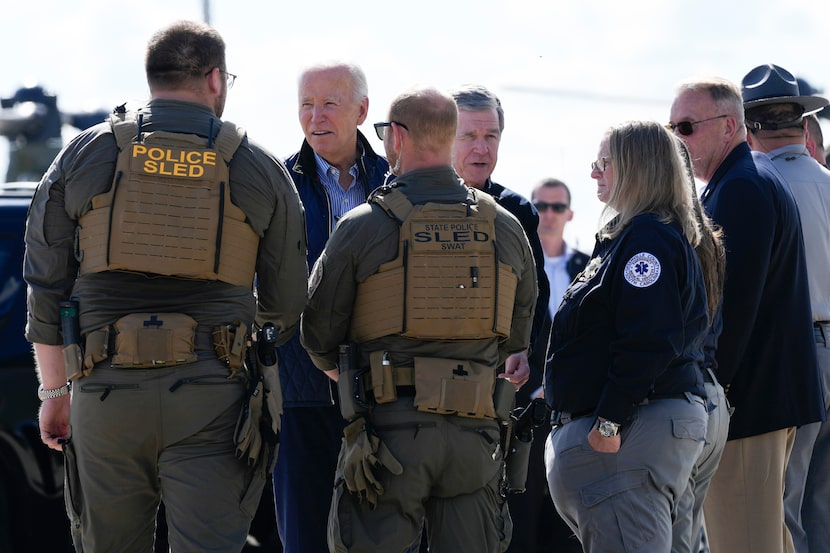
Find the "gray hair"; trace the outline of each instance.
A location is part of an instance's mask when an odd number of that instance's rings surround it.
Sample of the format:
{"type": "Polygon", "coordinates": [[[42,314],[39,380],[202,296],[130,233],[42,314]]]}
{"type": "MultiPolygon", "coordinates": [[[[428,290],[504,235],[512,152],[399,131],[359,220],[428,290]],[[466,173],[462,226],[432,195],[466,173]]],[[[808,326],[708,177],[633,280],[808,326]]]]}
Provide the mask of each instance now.
{"type": "Polygon", "coordinates": [[[715,105],[728,115],[736,119],[739,127],[744,127],[744,111],[742,95],[740,88],[734,83],[726,79],[718,77],[711,77],[703,79],[685,81],[678,85],[677,90],[678,95],[688,91],[691,92],[707,92],[715,105]]]}
{"type": "Polygon", "coordinates": [[[457,105],[459,110],[482,111],[490,109],[495,109],[497,113],[499,122],[499,131],[503,133],[504,127],[504,113],[499,98],[487,88],[481,85],[468,84],[461,87],[453,92],[452,95],[457,105]]]}
{"type": "Polygon", "coordinates": [[[368,82],[364,71],[357,65],[353,63],[340,61],[328,61],[318,63],[305,67],[300,73],[298,80],[298,85],[306,75],[310,73],[315,72],[332,69],[341,69],[346,71],[350,76],[352,83],[353,99],[358,103],[362,102],[364,98],[368,98],[368,82]]]}

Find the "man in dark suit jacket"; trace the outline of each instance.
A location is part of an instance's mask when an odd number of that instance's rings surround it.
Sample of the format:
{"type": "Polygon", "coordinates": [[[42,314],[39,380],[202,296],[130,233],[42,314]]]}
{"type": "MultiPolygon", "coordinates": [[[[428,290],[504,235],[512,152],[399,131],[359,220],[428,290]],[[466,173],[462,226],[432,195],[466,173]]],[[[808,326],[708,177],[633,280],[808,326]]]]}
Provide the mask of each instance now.
{"type": "Polygon", "coordinates": [[[723,228],[727,253],[725,286],[722,303],[722,331],[717,346],[715,371],[735,411],[731,420],[727,445],[704,504],[704,516],[712,552],[780,553],[792,551],[792,539],[784,523],[783,500],[784,475],[796,427],[823,419],[823,403],[815,352],[804,249],[798,211],[790,192],[766,155],[751,152],[747,142],[741,91],[734,83],[718,78],[681,84],[672,106],[670,127],[689,146],[696,177],[707,184],[701,199],[709,216],[723,228]]]}
{"type": "MultiPolygon", "coordinates": [[[[496,166],[501,135],[504,128],[504,112],[497,96],[481,85],[469,85],[452,92],[458,108],[458,127],[452,155],[454,169],[467,185],[484,191],[494,197],[498,203],[518,219],[528,238],[536,266],[537,283],[539,291],[535,310],[530,346],[531,353],[539,348],[546,348],[548,337],[540,335],[546,317],[549,294],[549,286],[544,270],[544,259],[541,245],[537,233],[539,218],[535,209],[529,201],[519,194],[493,181],[491,175],[496,166]]],[[[505,372],[511,374],[520,368],[528,371],[528,351],[510,356],[505,363],[505,372]]]]}
{"type": "MultiPolygon", "coordinates": [[[[483,190],[496,198],[497,202],[519,220],[529,240],[535,261],[539,292],[535,309],[530,351],[512,355],[505,363],[505,372],[512,372],[514,366],[525,366],[529,371],[529,383],[517,391],[516,406],[526,406],[531,399],[530,394],[541,385],[551,320],[548,308],[550,289],[544,266],[544,255],[537,231],[539,216],[532,204],[521,195],[493,181],[491,177],[497,162],[501,135],[504,128],[504,112],[498,97],[484,86],[468,85],[454,91],[453,96],[459,109],[457,134],[453,150],[453,166],[468,186],[483,190]]],[[[537,521],[540,515],[529,495],[541,499],[547,485],[543,470],[540,475],[529,471],[525,494],[513,494],[508,497],[508,504],[514,524],[512,541],[507,551],[536,551],[537,521]]],[[[543,443],[544,430],[535,431],[534,443],[543,443]]],[[[533,460],[535,445],[531,452],[531,466],[539,462],[533,460]]]]}
{"type": "MultiPolygon", "coordinates": [[[[582,553],[582,546],[572,531],[556,512],[548,487],[544,458],[545,441],[552,428],[547,420],[541,427],[535,430],[529,460],[527,490],[524,494],[509,497],[509,505],[514,521],[514,537],[507,552],[554,553],[582,553]]],[[[589,255],[572,247],[564,241],[564,226],[573,219],[570,190],[564,182],[555,178],[545,178],[533,188],[531,200],[540,217],[538,233],[544,254],[544,266],[550,287],[549,310],[541,336],[549,338],[552,320],[568,286],[585,267],[589,260],[589,255]]],[[[534,398],[543,396],[543,377],[547,348],[536,348],[530,357],[531,375],[528,383],[517,395],[517,405],[526,404],[534,398]]]]}

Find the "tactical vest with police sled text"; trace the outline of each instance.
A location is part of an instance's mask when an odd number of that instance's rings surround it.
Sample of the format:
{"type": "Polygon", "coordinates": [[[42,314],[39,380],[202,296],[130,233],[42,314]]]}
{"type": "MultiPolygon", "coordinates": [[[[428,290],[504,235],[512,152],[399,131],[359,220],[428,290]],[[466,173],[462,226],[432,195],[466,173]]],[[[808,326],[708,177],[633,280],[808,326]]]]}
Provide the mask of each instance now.
{"type": "Polygon", "coordinates": [[[228,164],[245,136],[245,132],[228,121],[223,123],[215,139],[207,139],[196,135],[158,131],[144,133],[140,131],[141,115],[117,113],[109,117],[119,150],[113,185],[108,192],[93,197],[91,209],[79,219],[80,274],[118,270],[206,280],[218,280],[240,286],[252,287],[259,237],[246,221],[245,213],[231,202],[228,164]]]}

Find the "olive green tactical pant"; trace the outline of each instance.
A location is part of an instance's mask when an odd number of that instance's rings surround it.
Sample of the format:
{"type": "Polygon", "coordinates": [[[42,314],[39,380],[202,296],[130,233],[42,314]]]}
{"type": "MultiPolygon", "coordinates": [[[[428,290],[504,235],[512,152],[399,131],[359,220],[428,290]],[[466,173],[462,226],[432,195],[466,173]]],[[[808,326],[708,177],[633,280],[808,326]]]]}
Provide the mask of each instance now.
{"type": "Polygon", "coordinates": [[[375,471],[385,490],[374,509],[366,501],[360,502],[348,492],[338,466],[329,523],[329,549],[333,552],[369,553],[406,551],[420,540],[421,530],[425,523],[431,553],[453,552],[500,553],[506,550],[512,534],[512,524],[506,502],[498,491],[504,469],[497,422],[419,412],[413,407],[412,398],[401,398],[397,402],[375,406],[371,419],[377,434],[403,466],[403,473],[396,477],[383,467],[375,471]]]}
{"type": "Polygon", "coordinates": [[[265,480],[236,458],[233,435],[246,387],[241,376],[228,380],[228,370],[215,358],[177,367],[135,370],[110,368],[106,361],[97,365],[91,375],[74,382],[71,403],[71,441],[66,446],[66,500],[76,551],[85,553],[152,552],[156,510],[163,497],[166,509],[172,553],[202,551],[236,553],[242,550],[265,480]]]}

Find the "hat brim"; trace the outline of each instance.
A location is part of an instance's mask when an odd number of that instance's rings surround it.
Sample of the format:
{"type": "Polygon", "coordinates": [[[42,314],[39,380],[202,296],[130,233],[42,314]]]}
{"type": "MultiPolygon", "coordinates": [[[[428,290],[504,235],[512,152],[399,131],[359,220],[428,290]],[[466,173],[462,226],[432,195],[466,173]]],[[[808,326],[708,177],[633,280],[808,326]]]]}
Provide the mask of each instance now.
{"type": "Polygon", "coordinates": [[[770,104],[795,103],[802,105],[804,108],[804,116],[818,112],[830,103],[827,99],[816,96],[782,96],[776,97],[766,98],[744,102],[744,110],[770,104]]]}

